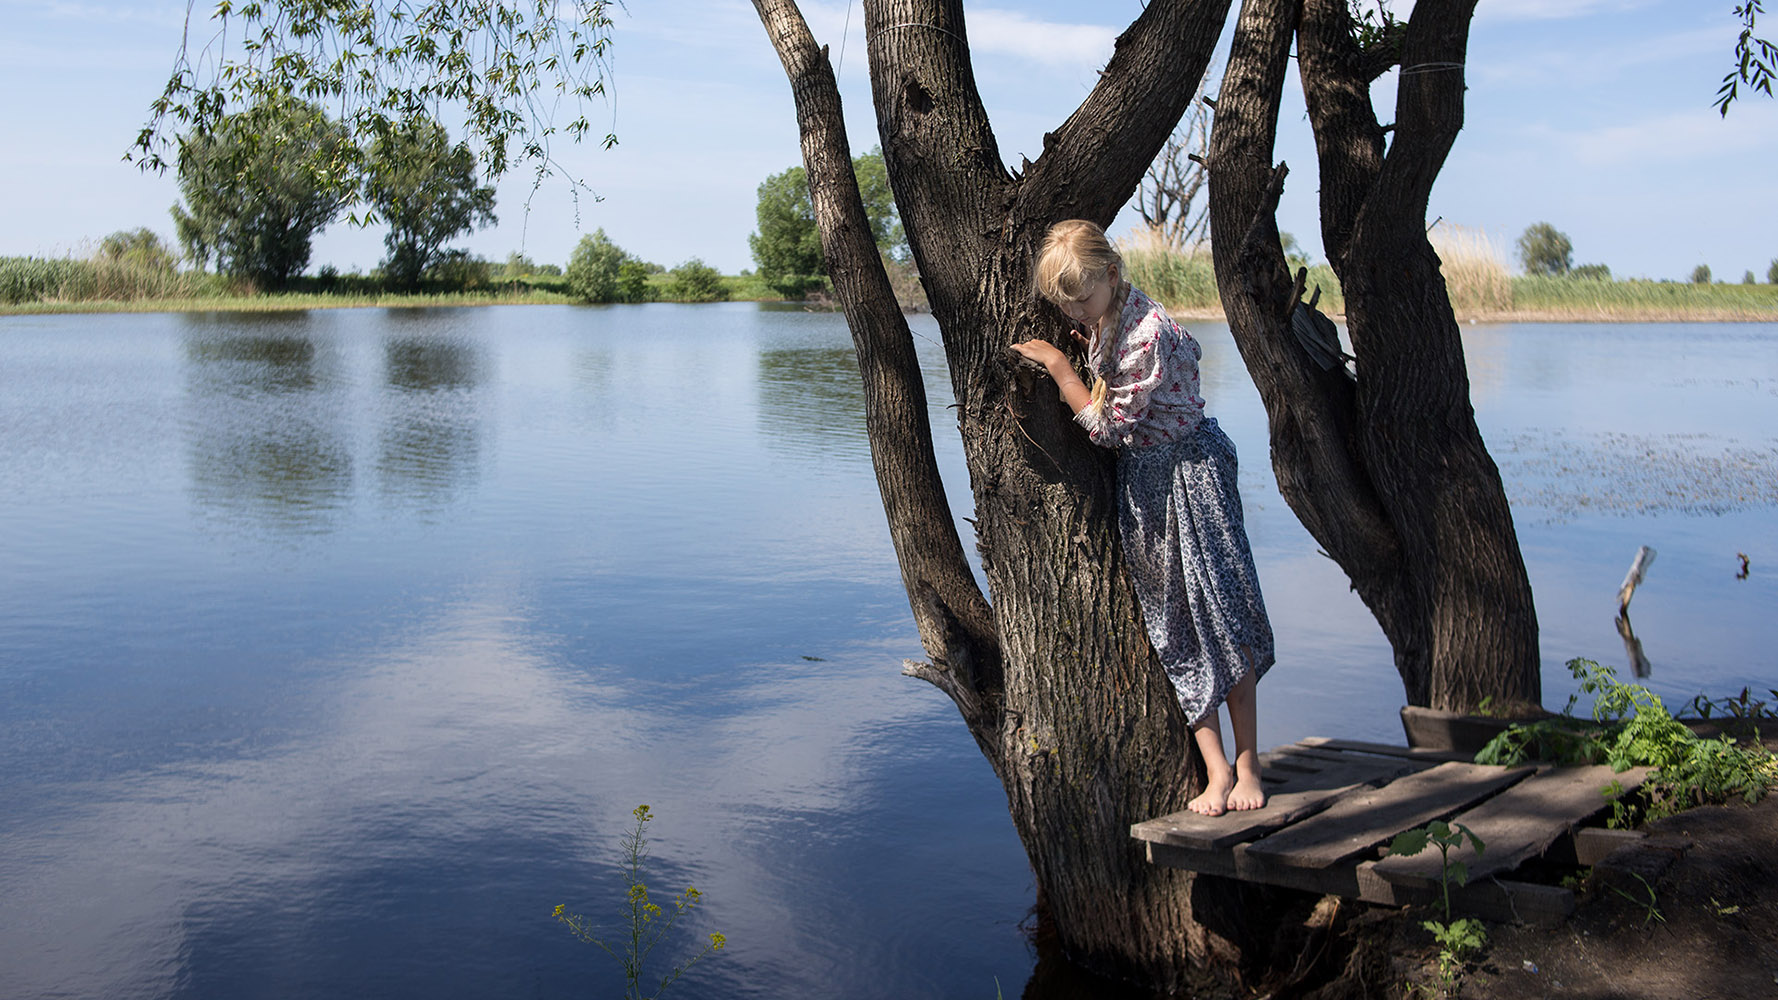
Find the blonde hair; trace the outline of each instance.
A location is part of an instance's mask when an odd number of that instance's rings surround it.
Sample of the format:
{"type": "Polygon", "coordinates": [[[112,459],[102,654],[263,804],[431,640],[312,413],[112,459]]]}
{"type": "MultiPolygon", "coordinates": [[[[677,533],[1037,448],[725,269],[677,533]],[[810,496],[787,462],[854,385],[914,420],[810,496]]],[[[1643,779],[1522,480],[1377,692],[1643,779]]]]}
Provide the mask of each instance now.
{"type": "Polygon", "coordinates": [[[1123,270],[1121,257],[1111,245],[1102,228],[1088,220],[1074,219],[1056,223],[1047,233],[1037,259],[1034,277],[1037,293],[1052,302],[1078,301],[1086,295],[1091,284],[1105,278],[1113,267],[1123,270]]]}

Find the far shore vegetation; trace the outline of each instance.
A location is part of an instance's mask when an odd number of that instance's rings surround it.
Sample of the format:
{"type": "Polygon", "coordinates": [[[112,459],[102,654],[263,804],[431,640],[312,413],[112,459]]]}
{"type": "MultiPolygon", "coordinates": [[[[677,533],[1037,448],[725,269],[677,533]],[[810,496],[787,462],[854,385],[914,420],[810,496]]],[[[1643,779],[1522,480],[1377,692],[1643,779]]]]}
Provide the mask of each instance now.
{"type": "MultiPolygon", "coordinates": [[[[617,302],[799,301],[816,308],[832,306],[824,277],[807,282],[798,295],[754,271],[722,276],[695,258],[670,270],[632,258],[598,232],[584,237],[566,267],[536,263],[519,252],[494,263],[458,251],[432,267],[417,283],[391,281],[381,272],[343,274],[328,266],[292,278],[276,291],[262,291],[250,280],[187,266],[150,231],[114,232],[89,253],[56,257],[0,257],[0,314],[190,311],[268,311],[363,307],[420,307],[617,302]]],[[[1750,271],[1739,282],[1713,281],[1703,265],[1686,280],[1614,279],[1603,265],[1540,267],[1524,258],[1526,240],[1537,234],[1535,225],[1519,243],[1526,273],[1512,274],[1500,246],[1473,230],[1439,224],[1431,232],[1458,319],[1464,323],[1636,321],[1778,321],[1778,260],[1760,282],[1750,271]]],[[[1139,231],[1120,241],[1132,281],[1184,318],[1221,318],[1208,246],[1175,250],[1139,231]]],[[[1333,317],[1343,315],[1343,300],[1332,268],[1297,255],[1287,236],[1291,267],[1307,267],[1306,295],[1320,289],[1319,309],[1333,317]]],[[[911,310],[925,305],[904,250],[898,260],[885,255],[887,264],[905,272],[896,282],[911,310]]]]}

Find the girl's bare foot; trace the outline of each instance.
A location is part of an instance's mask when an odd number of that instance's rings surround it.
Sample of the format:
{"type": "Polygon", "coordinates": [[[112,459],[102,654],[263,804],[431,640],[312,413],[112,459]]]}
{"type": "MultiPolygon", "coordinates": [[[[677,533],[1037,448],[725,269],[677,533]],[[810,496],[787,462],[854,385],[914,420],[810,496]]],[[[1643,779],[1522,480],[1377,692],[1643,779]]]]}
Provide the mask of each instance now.
{"type": "Polygon", "coordinates": [[[1187,805],[1190,810],[1204,815],[1214,817],[1223,815],[1229,809],[1231,793],[1237,785],[1235,772],[1232,768],[1226,771],[1214,770],[1209,774],[1205,790],[1199,795],[1190,800],[1187,805]]]}
{"type": "Polygon", "coordinates": [[[1226,803],[1228,809],[1238,811],[1262,809],[1266,803],[1266,795],[1263,789],[1257,769],[1245,767],[1238,760],[1236,768],[1238,776],[1227,798],[1226,803]]]}

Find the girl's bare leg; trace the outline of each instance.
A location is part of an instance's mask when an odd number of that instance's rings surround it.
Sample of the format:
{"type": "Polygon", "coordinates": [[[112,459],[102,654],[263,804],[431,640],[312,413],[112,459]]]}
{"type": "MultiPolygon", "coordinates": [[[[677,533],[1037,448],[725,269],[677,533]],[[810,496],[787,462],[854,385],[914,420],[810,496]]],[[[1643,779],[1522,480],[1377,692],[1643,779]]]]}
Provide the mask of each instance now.
{"type": "Polygon", "coordinates": [[[1266,795],[1261,783],[1261,776],[1256,745],[1257,738],[1256,679],[1254,672],[1250,670],[1230,691],[1226,701],[1230,716],[1236,751],[1234,770],[1235,781],[1226,801],[1226,808],[1239,811],[1258,809],[1265,805],[1266,795]]]}
{"type": "Polygon", "coordinates": [[[1230,766],[1224,750],[1218,718],[1218,710],[1211,710],[1202,721],[1192,727],[1194,741],[1206,765],[1207,783],[1204,791],[1187,803],[1188,809],[1209,816],[1221,816],[1228,810],[1231,793],[1237,785],[1235,769],[1230,766]]]}

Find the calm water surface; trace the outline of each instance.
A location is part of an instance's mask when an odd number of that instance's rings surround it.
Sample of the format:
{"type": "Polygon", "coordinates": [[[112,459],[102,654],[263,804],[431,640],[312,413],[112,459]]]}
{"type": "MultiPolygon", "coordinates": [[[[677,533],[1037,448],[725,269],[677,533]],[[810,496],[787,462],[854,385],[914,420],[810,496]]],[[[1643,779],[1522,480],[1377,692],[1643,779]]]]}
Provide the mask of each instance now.
{"type": "MultiPolygon", "coordinates": [[[[551,919],[558,902],[618,930],[619,842],[636,803],[650,803],[657,895],[694,882],[706,895],[675,945],[721,930],[730,946],[673,988],[686,997],[1016,996],[1035,964],[1023,929],[1035,890],[996,781],[942,694],[897,672],[901,658],[920,655],[870,470],[849,340],[839,316],[733,305],[0,318],[0,997],[561,997],[620,993],[615,965],[551,919]]],[[[1479,419],[1507,478],[1543,624],[1546,702],[1561,706],[1573,655],[1624,664],[1613,595],[1639,544],[1660,552],[1632,613],[1667,699],[1778,685],[1770,654],[1778,633],[1778,325],[1484,326],[1465,333],[1479,419]]],[[[1258,399],[1223,328],[1199,323],[1206,397],[1241,450],[1249,526],[1278,634],[1279,665],[1261,690],[1262,743],[1313,734],[1399,741],[1400,689],[1377,627],[1275,493],[1258,399]]],[[[970,510],[933,324],[918,319],[943,464],[959,515],[970,510]]]]}

